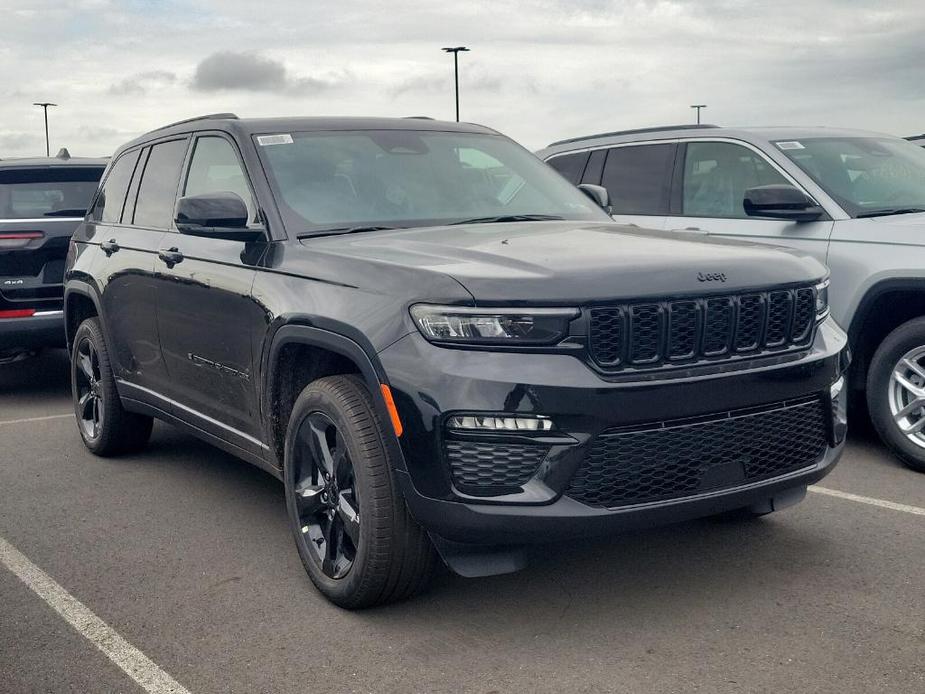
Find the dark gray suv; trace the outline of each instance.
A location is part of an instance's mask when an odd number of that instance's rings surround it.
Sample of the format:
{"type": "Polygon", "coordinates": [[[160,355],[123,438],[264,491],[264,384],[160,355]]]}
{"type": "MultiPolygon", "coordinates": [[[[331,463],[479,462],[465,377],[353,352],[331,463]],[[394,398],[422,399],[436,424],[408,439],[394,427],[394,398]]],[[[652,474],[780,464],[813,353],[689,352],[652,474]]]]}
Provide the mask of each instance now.
{"type": "Polygon", "coordinates": [[[63,150],[54,158],[13,159],[0,161],[0,364],[11,362],[44,347],[63,347],[65,342],[63,315],[63,271],[69,241],[73,232],[83,218],[106,164],[104,159],[72,158],[63,150]]]}

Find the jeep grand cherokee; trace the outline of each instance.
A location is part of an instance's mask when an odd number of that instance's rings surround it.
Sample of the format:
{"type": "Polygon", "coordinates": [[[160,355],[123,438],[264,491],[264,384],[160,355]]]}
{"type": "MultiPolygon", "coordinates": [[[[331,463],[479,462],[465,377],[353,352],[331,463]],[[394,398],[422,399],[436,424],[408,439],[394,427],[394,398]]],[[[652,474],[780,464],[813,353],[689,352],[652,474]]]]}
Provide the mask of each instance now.
{"type": "Polygon", "coordinates": [[[0,161],[0,364],[12,361],[44,347],[59,347],[64,345],[65,338],[63,314],[63,280],[64,262],[70,236],[85,214],[89,202],[95,192],[106,163],[100,159],[72,158],[63,149],[56,158],[10,159],[0,161]]]}
{"type": "Polygon", "coordinates": [[[464,576],[486,575],[520,568],[525,544],[607,532],[738,510],[760,515],[794,503],[836,463],[844,441],[844,334],[827,315],[824,265],[797,252],[646,233],[615,224],[592,200],[549,168],[520,146],[487,127],[425,120],[320,118],[240,119],[224,113],[167,126],[125,145],[113,157],[92,212],[74,237],[66,278],[66,321],[72,357],[73,398],[79,432],[89,450],[105,456],[140,448],[149,438],[153,417],[172,423],[265,469],[283,481],[290,524],[301,560],[315,585],[339,606],[361,607],[407,597],[425,586],[439,557],[464,576]]]}

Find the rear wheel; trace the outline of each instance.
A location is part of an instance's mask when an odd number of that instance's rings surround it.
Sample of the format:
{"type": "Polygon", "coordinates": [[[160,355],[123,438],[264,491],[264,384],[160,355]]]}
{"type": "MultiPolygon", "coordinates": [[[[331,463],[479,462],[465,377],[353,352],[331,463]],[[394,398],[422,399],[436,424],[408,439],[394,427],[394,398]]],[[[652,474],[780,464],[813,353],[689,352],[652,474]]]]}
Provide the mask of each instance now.
{"type": "Polygon", "coordinates": [[[385,442],[386,431],[374,409],[372,398],[362,382],[351,375],[322,378],[306,387],[294,405],[287,432],[284,467],[284,478],[289,519],[301,560],[314,584],[329,600],[344,608],[361,608],[400,600],[418,593],[427,586],[438,562],[435,550],[423,529],[411,518],[393,476],[390,457],[385,442]]]}
{"type": "Polygon", "coordinates": [[[98,319],[94,317],[83,321],[76,332],[71,353],[71,371],[72,395],[79,433],[88,449],[99,456],[109,456],[133,451],[144,447],[152,432],[153,418],[125,411],[118,394],[108,352],[98,319]]]}
{"type": "Polygon", "coordinates": [[[871,420],[881,438],[906,465],[915,470],[925,472],[925,318],[918,318],[909,321],[897,328],[885,338],[875,353],[868,372],[867,399],[871,420]]]}

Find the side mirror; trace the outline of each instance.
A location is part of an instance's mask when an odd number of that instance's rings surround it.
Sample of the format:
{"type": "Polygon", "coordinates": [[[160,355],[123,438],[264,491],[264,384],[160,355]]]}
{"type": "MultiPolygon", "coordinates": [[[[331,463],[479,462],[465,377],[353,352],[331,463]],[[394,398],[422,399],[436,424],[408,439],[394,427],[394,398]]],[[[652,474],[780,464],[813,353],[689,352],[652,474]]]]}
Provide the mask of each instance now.
{"type": "Polygon", "coordinates": [[[750,216],[786,220],[797,222],[805,222],[816,221],[824,214],[824,210],[803,192],[792,185],[784,184],[773,184],[753,187],[746,190],[743,204],[745,213],[750,216]]]}
{"type": "Polygon", "coordinates": [[[581,191],[608,214],[611,214],[612,211],[609,200],[609,193],[605,187],[592,184],[579,184],[578,187],[581,191]]]}
{"type": "Polygon", "coordinates": [[[217,192],[183,197],[178,200],[176,207],[175,221],[178,231],[182,234],[242,241],[254,241],[264,235],[263,229],[247,228],[248,214],[246,205],[240,196],[232,192],[217,192]]]}

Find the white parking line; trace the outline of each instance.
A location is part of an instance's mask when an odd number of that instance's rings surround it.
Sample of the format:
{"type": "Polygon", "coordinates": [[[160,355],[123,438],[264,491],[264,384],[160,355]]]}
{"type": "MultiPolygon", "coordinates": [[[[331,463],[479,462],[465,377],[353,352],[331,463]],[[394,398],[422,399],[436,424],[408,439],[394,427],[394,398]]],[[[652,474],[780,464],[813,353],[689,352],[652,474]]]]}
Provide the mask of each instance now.
{"type": "Polygon", "coordinates": [[[76,630],[81,635],[92,643],[145,690],[151,694],[189,694],[188,690],[176,681],[139,650],[122,637],[13,546],[0,536],[0,562],[14,574],[76,630]]]}
{"type": "Polygon", "coordinates": [[[35,422],[74,417],[74,413],[63,414],[44,416],[20,419],[0,421],[0,426],[5,425],[11,425],[35,422]]]}
{"type": "Polygon", "coordinates": [[[809,491],[829,496],[893,510],[921,516],[925,516],[925,508],[922,508],[875,498],[857,495],[828,488],[816,486],[809,486],[809,491]]]}

